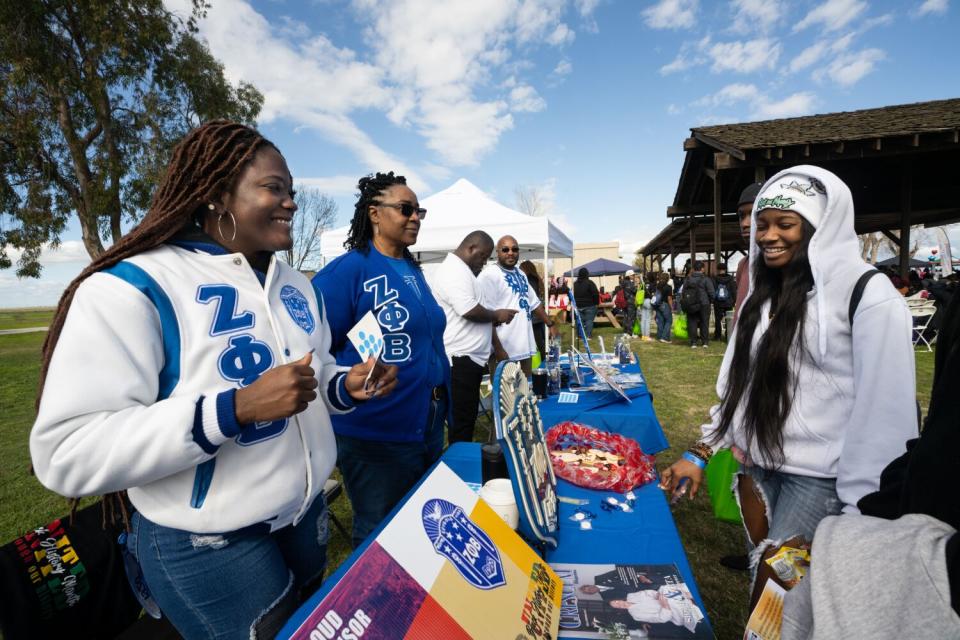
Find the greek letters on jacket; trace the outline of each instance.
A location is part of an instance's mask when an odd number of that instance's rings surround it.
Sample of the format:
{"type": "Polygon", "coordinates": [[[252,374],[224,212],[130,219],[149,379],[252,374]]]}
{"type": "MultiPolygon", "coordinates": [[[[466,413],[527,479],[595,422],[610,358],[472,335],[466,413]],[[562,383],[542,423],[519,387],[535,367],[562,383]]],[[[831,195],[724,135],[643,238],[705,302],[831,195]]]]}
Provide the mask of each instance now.
{"type": "Polygon", "coordinates": [[[320,491],[333,466],[336,448],[328,413],[349,410],[352,402],[342,396],[342,372],[328,353],[330,336],[321,305],[304,276],[274,259],[262,285],[248,263],[238,254],[213,255],[166,245],[131,258],[84,281],[76,295],[52,360],[37,421],[31,434],[31,450],[38,477],[47,486],[66,495],[87,495],[127,489],[135,506],[148,518],[162,525],[200,533],[229,531],[263,521],[277,528],[297,520],[320,491]],[[305,411],[287,419],[251,425],[237,424],[232,399],[236,390],[254,383],[267,370],[299,359],[312,349],[319,396],[305,411]]]}
{"type": "Polygon", "coordinates": [[[340,365],[351,366],[361,360],[346,334],[368,311],[372,311],[380,326],[384,337],[383,362],[399,366],[398,383],[391,396],[359,405],[352,413],[334,418],[335,433],[359,438],[389,441],[416,441],[422,439],[429,403],[431,383],[428,379],[431,355],[435,351],[439,354],[445,380],[449,381],[449,364],[444,354],[443,337],[446,321],[442,310],[436,302],[422,274],[417,271],[412,282],[405,282],[388,261],[371,246],[367,254],[352,251],[334,260],[313,278],[313,287],[324,300],[332,335],[331,351],[340,365]]]}

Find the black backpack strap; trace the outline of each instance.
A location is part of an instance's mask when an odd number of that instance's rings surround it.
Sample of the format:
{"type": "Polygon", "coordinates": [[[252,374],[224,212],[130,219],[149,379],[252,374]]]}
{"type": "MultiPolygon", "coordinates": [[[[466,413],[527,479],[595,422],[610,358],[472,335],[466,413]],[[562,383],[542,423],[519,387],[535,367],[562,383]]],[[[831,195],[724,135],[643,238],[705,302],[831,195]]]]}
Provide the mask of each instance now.
{"type": "Polygon", "coordinates": [[[851,327],[853,326],[854,317],[866,286],[869,280],[881,272],[875,269],[871,269],[860,276],[855,285],[851,295],[848,311],[848,320],[851,327]]]}

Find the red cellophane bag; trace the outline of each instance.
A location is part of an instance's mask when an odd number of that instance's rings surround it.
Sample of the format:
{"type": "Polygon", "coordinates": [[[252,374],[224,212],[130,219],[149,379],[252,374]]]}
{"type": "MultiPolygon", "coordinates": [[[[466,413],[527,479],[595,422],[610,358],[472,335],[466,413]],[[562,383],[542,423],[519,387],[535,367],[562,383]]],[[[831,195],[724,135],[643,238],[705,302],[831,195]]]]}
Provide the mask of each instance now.
{"type": "Polygon", "coordinates": [[[621,435],[602,431],[590,426],[571,422],[562,422],[550,428],[546,435],[546,443],[550,454],[552,465],[556,475],[578,486],[623,493],[652,481],[656,476],[653,456],[644,453],[635,440],[621,435]]]}

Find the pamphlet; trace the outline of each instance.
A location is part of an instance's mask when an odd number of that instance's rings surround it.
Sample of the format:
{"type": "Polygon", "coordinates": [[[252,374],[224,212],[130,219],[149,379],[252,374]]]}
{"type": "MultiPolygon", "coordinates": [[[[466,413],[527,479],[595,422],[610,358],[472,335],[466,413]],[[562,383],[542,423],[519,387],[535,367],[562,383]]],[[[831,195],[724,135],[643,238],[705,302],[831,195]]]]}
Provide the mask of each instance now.
{"type": "Polygon", "coordinates": [[[565,637],[626,640],[632,638],[678,638],[705,639],[715,637],[708,621],[693,597],[675,564],[639,565],[605,564],[566,564],[556,563],[551,565],[563,582],[563,593],[559,638],[565,637]]]}
{"type": "Polygon", "coordinates": [[[782,623],[784,600],[787,591],[773,580],[768,578],[759,600],[748,621],[744,635],[744,640],[780,640],[782,623]]]}

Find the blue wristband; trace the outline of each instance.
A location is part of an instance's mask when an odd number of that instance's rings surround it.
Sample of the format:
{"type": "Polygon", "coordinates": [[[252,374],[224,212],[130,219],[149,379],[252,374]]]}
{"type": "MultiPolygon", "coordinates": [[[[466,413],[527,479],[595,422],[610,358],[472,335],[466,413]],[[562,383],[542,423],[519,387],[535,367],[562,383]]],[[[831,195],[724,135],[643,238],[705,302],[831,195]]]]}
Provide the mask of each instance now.
{"type": "Polygon", "coordinates": [[[682,458],[691,462],[697,465],[701,469],[705,469],[707,463],[697,456],[687,451],[682,454],[682,458]]]}

